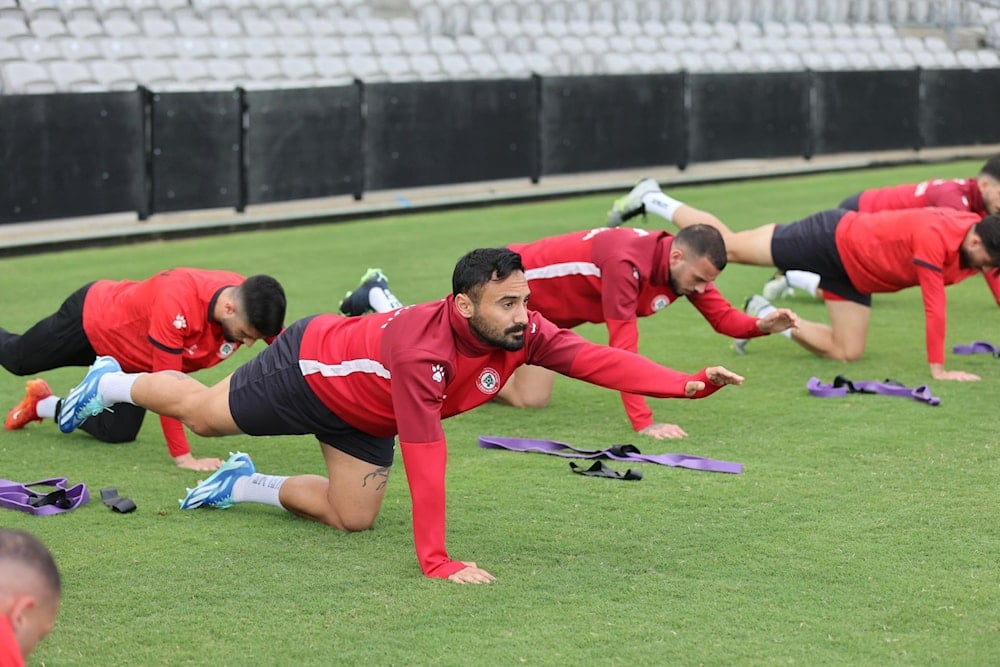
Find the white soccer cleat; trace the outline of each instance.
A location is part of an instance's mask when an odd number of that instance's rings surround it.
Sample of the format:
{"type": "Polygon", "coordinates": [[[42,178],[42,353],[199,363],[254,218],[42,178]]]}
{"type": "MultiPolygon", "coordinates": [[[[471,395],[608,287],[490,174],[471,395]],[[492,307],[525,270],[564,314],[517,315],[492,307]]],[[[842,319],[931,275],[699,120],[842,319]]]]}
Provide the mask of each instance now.
{"type": "Polygon", "coordinates": [[[791,298],[794,294],[794,289],[790,286],[786,277],[783,273],[779,273],[762,287],[762,296],[769,301],[774,301],[780,299],[791,298]]]}
{"type": "Polygon", "coordinates": [[[614,201],[607,218],[607,226],[612,227],[620,226],[633,217],[645,214],[645,205],[642,198],[647,194],[655,192],[661,192],[661,188],[654,179],[647,178],[640,181],[630,192],[614,201]]]}

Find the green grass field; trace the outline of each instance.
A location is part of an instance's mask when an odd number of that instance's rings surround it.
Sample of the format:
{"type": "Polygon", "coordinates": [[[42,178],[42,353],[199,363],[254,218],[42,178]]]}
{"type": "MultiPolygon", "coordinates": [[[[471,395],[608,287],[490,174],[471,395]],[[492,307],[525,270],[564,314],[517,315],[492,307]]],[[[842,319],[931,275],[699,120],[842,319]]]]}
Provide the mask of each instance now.
{"type": "MultiPolygon", "coordinates": [[[[488,405],[445,422],[449,446],[449,549],[453,558],[474,560],[499,578],[491,586],[461,586],[421,576],[413,551],[403,466],[396,466],[381,515],[373,531],[346,535],[261,505],[181,512],[176,501],[200,477],[171,464],[155,418],[148,418],[137,443],[105,446],[81,434],[62,436],[51,422],[0,434],[0,477],[24,481],[59,475],[87,483],[95,499],[83,508],[53,518],[3,511],[0,525],[31,530],[52,547],[64,577],[64,603],[55,629],[29,660],[33,665],[773,665],[995,664],[1000,658],[1000,585],[997,481],[1000,475],[995,411],[1000,363],[989,356],[948,357],[946,365],[982,375],[979,383],[930,382],[940,407],[884,396],[814,399],[804,389],[809,376],[929,383],[919,290],[876,297],[866,358],[851,365],[816,359],[782,337],[755,340],[742,358],[685,302],[640,322],[642,353],[683,371],[721,363],[747,376],[746,384],[701,401],[652,401],[657,419],[680,424],[690,435],[681,441],[651,441],[632,434],[616,393],[559,377],[551,407],[533,412],[488,405]],[[644,480],[629,482],[574,476],[563,458],[477,449],[479,434],[547,438],[594,448],[630,441],[647,453],[679,452],[743,462],[743,475],[725,475],[640,464],[644,480]],[[109,485],[135,500],[138,512],[116,515],[98,501],[99,490],[109,485]]],[[[473,247],[522,241],[603,224],[609,196],[515,205],[24,257],[0,261],[1,326],[18,332],[52,312],[71,291],[95,278],[143,278],[164,267],[184,265],[274,274],[289,292],[289,319],[333,309],[369,265],[384,268],[397,295],[407,303],[444,297],[456,259],[473,247]]],[[[669,192],[739,228],[799,219],[867,186],[975,174],[978,161],[680,188],[669,192]]],[[[250,451],[260,471],[276,474],[323,473],[319,445],[309,437],[201,439],[191,436],[195,455],[226,457],[229,451],[250,451]]],[[[980,279],[949,288],[948,346],[983,338],[997,343],[998,308],[980,279]]],[[[731,265],[717,285],[737,305],[771,276],[767,269],[731,265]]],[[[0,403],[5,411],[21,398],[24,379],[0,373],[0,403]]],[[[61,394],[82,377],[82,368],[43,374],[61,394]]],[[[250,357],[255,348],[195,377],[212,383],[250,357]]],[[[802,317],[825,320],[823,305],[802,297],[790,302],[802,317]]],[[[604,343],[605,329],[586,325],[581,334],[604,343]]]]}

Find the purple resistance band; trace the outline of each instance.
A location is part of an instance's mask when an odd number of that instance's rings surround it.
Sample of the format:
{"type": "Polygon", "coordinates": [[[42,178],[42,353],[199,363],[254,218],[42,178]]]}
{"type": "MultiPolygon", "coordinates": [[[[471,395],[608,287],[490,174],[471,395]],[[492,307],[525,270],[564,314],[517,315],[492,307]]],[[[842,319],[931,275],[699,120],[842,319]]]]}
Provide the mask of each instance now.
{"type": "Polygon", "coordinates": [[[67,478],[53,478],[24,484],[0,478],[0,508],[16,510],[38,515],[49,515],[66,512],[89,502],[89,493],[84,483],[67,488],[67,478]],[[30,487],[47,487],[44,494],[30,487]]]}
{"type": "Polygon", "coordinates": [[[638,448],[630,444],[614,445],[604,450],[587,450],[574,447],[568,444],[556,441],[494,436],[479,436],[479,447],[489,449],[505,449],[514,451],[550,454],[566,458],[599,459],[603,458],[618,461],[655,463],[656,464],[705,471],[738,474],[743,470],[742,464],[683,454],[642,455],[638,448]]]}
{"type": "Polygon", "coordinates": [[[864,394],[877,394],[908,398],[934,406],[940,405],[940,398],[932,395],[930,389],[925,385],[914,387],[909,387],[888,379],[883,382],[867,381],[852,381],[839,374],[832,384],[823,384],[818,377],[811,377],[808,381],[806,386],[811,395],[822,398],[837,397],[843,397],[849,394],[859,393],[864,394]]]}
{"type": "Polygon", "coordinates": [[[953,346],[953,353],[961,355],[982,354],[989,354],[995,358],[1000,358],[1000,348],[987,341],[974,341],[967,345],[957,345],[953,346]]]}

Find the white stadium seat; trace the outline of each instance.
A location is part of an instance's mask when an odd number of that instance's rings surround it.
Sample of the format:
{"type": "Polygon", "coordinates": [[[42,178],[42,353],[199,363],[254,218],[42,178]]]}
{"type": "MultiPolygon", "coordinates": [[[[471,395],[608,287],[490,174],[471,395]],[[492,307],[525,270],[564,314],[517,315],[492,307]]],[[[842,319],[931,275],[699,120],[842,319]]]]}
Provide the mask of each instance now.
{"type": "Polygon", "coordinates": [[[47,93],[56,92],[56,88],[46,67],[39,63],[21,61],[0,64],[0,71],[5,84],[4,89],[6,93],[47,93]]]}

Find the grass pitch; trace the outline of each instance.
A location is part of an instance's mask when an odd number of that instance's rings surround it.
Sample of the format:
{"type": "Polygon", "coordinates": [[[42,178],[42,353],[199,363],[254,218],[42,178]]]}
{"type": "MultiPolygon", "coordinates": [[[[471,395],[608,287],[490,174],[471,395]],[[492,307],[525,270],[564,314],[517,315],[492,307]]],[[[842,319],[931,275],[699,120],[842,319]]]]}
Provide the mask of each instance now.
{"type": "MultiPolygon", "coordinates": [[[[988,664],[996,661],[1000,621],[1000,531],[996,520],[999,462],[995,412],[1000,363],[991,357],[948,357],[946,365],[980,374],[979,383],[932,382],[927,371],[919,290],[876,296],[865,359],[848,365],[815,358],[783,338],[757,339],[742,358],[684,301],[642,321],[640,348],[649,357],[682,370],[722,363],[747,376],[746,384],[701,401],[653,400],[657,420],[678,423],[691,435],[680,441],[650,441],[631,432],[616,393],[559,377],[550,408],[522,412],[492,404],[445,422],[449,445],[449,549],[452,557],[474,561],[499,577],[491,586],[459,586],[421,576],[413,551],[404,471],[396,465],[381,516],[373,531],[348,536],[261,505],[181,512],[176,501],[199,475],[172,466],[155,418],[149,417],[136,444],[105,446],[82,434],[60,435],[52,422],[0,434],[0,476],[25,481],[59,475],[87,483],[95,499],[86,507],[52,518],[3,511],[1,525],[31,530],[51,546],[64,575],[64,603],[55,629],[29,661],[37,665],[273,665],[389,664],[404,665],[988,664]],[[477,449],[480,434],[552,438],[590,448],[631,441],[647,453],[681,452],[743,462],[743,475],[724,475],[645,465],[640,483],[573,476],[563,458],[477,449]],[[880,395],[818,400],[807,395],[804,382],[813,374],[828,382],[841,372],[855,379],[894,379],[910,384],[930,383],[940,407],[880,395]],[[96,496],[107,485],[136,500],[138,512],[115,515],[96,496]]],[[[142,278],[173,264],[273,274],[285,284],[290,319],[333,309],[369,265],[382,267],[398,297],[410,303],[445,296],[455,259],[474,247],[528,240],[602,224],[610,197],[553,201],[15,258],[0,263],[4,327],[17,332],[52,312],[72,290],[95,278],[142,278]]],[[[972,176],[978,161],[668,189],[676,197],[717,214],[735,228],[799,219],[865,187],[941,177],[972,176]]],[[[310,437],[191,439],[199,456],[249,451],[263,473],[323,473],[319,446],[310,437]]],[[[948,345],[997,339],[998,310],[981,280],[949,288],[948,345]]],[[[717,285],[736,304],[761,287],[770,270],[732,265],[722,273],[717,285]]],[[[0,400],[5,410],[21,398],[24,379],[2,374],[0,400]]],[[[82,376],[82,368],[42,374],[62,394],[82,376]]],[[[255,348],[195,377],[215,382],[256,352],[255,348]]],[[[823,306],[805,298],[790,301],[803,318],[826,319],[823,306]]],[[[580,333],[604,343],[604,328],[584,325],[580,333]]]]}

